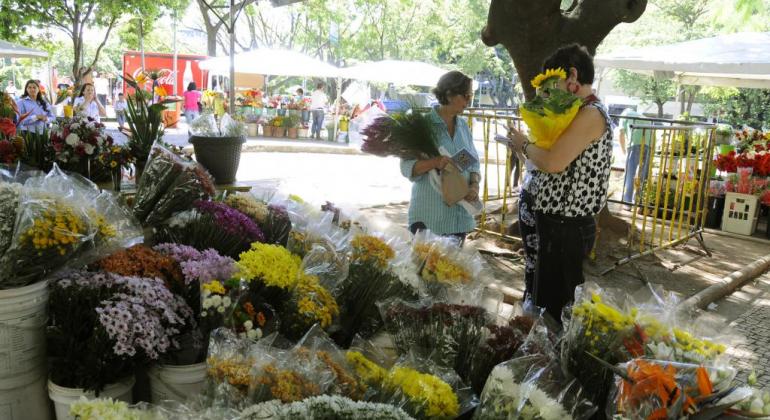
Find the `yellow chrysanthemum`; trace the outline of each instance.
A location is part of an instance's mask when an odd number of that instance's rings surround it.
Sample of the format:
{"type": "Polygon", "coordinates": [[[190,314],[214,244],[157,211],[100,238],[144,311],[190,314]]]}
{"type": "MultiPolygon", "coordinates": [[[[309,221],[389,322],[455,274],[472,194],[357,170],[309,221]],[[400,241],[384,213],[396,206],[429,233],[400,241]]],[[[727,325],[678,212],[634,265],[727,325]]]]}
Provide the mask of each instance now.
{"type": "Polygon", "coordinates": [[[301,260],[298,256],[291,254],[287,249],[277,245],[254,243],[249,251],[240,254],[237,266],[239,270],[238,276],[248,279],[262,281],[265,285],[277,287],[288,290],[294,289],[299,279],[301,260]]]}
{"type": "Polygon", "coordinates": [[[419,372],[410,368],[398,366],[391,369],[385,382],[385,386],[389,388],[398,388],[413,402],[420,406],[423,415],[427,418],[455,418],[459,411],[459,401],[451,386],[436,376],[419,372]]]}
{"type": "Polygon", "coordinates": [[[208,293],[215,294],[224,295],[226,291],[222,283],[217,280],[214,280],[210,282],[202,285],[202,290],[210,292],[208,293]]]}
{"type": "Polygon", "coordinates": [[[298,284],[294,292],[298,298],[297,309],[299,314],[308,320],[310,325],[316,322],[320,323],[322,328],[326,328],[331,325],[333,319],[339,312],[339,307],[330,292],[318,282],[318,278],[314,276],[307,276],[306,274],[298,284]]]}
{"type": "Polygon", "coordinates": [[[346,351],[346,360],[351,364],[362,381],[369,383],[379,384],[383,382],[388,372],[359,352],[355,351],[346,351]]]}
{"type": "Polygon", "coordinates": [[[366,235],[358,235],[351,241],[352,253],[352,259],[355,261],[368,262],[373,264],[382,269],[386,268],[389,261],[395,256],[395,252],[390,246],[380,239],[374,236],[366,235]]]}
{"type": "Polygon", "coordinates": [[[561,68],[556,69],[548,69],[543,73],[538,74],[531,82],[531,84],[535,89],[539,89],[543,84],[543,83],[552,78],[557,77],[562,80],[568,78],[565,70],[561,68]]]}

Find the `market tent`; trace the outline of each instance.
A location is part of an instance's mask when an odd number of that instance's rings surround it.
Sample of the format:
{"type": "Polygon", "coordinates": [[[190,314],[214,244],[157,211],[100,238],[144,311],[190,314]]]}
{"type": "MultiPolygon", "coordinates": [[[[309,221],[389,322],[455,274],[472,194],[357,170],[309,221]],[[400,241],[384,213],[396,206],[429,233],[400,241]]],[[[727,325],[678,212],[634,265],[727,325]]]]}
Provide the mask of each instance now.
{"type": "Polygon", "coordinates": [[[435,86],[441,76],[447,72],[447,70],[427,63],[412,61],[386,60],[374,62],[369,62],[341,69],[340,74],[344,78],[369,81],[373,82],[392,83],[396,85],[435,86]]]}
{"type": "Polygon", "coordinates": [[[770,88],[770,33],[748,33],[730,34],[660,46],[640,48],[626,47],[612,53],[595,56],[595,63],[598,67],[623,69],[670,79],[676,79],[680,84],[693,85],[720,86],[756,88],[770,88]]]}
{"type": "MultiPolygon", "coordinates": [[[[235,73],[270,75],[308,77],[331,77],[335,78],[339,76],[339,69],[330,64],[295,51],[275,49],[262,48],[245,52],[235,55],[235,73]]],[[[230,60],[228,56],[213,58],[200,62],[200,68],[208,71],[213,74],[222,75],[229,75],[230,60]]]]}
{"type": "Polygon", "coordinates": [[[44,51],[34,49],[18,45],[2,40],[0,40],[0,57],[5,58],[48,58],[48,53],[44,51]]]}

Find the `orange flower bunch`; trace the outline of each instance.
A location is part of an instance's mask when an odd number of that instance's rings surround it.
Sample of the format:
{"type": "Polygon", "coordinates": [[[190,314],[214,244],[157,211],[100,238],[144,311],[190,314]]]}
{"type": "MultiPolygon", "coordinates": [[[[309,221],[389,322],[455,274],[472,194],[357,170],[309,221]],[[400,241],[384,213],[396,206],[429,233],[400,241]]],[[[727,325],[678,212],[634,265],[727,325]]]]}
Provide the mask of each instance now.
{"type": "Polygon", "coordinates": [[[103,270],[125,276],[133,276],[154,278],[156,277],[162,279],[169,288],[174,283],[179,284],[184,282],[184,277],[178,262],[172,258],[155,251],[148,247],[140,244],[117,252],[97,262],[97,266],[103,270]]]}

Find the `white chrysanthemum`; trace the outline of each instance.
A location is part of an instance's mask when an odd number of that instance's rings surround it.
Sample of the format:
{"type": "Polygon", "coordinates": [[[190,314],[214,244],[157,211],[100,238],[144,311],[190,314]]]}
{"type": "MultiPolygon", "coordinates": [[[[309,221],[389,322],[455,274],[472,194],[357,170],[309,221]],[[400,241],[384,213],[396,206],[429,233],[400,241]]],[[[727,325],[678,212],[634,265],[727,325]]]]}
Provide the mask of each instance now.
{"type": "Polygon", "coordinates": [[[84,150],[86,153],[86,154],[90,155],[94,153],[95,147],[92,145],[88,143],[87,142],[84,146],[84,150]]]}
{"type": "Polygon", "coordinates": [[[252,321],[248,320],[243,324],[243,325],[246,330],[252,330],[253,326],[253,325],[252,321]]]}
{"type": "Polygon", "coordinates": [[[248,338],[254,340],[258,338],[258,330],[250,329],[249,329],[246,334],[248,338]]]}
{"type": "Polygon", "coordinates": [[[567,412],[559,402],[553,399],[544,392],[535,386],[531,386],[529,392],[528,398],[530,403],[539,413],[540,418],[544,420],[559,420],[561,419],[568,420],[572,419],[571,415],[567,412]]]}
{"type": "Polygon", "coordinates": [[[67,144],[74,147],[74,146],[78,144],[80,140],[78,135],[74,133],[70,133],[65,139],[66,144],[67,144]]]}
{"type": "Polygon", "coordinates": [[[230,298],[227,296],[225,296],[222,300],[221,302],[222,306],[229,307],[231,304],[232,303],[230,298]]]}

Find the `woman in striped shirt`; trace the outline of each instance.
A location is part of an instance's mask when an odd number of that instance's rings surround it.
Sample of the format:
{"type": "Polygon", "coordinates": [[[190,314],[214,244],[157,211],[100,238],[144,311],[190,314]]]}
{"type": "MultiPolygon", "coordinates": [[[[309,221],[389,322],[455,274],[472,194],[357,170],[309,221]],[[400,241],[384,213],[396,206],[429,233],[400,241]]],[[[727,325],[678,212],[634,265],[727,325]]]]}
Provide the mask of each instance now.
{"type": "MultiPolygon", "coordinates": [[[[444,203],[441,193],[431,183],[429,175],[430,170],[442,171],[448,164],[453,164],[452,159],[446,156],[441,156],[423,160],[401,160],[401,173],[412,182],[411,200],[408,215],[410,232],[415,233],[426,228],[439,235],[456,236],[462,243],[467,233],[475,229],[476,223],[472,215],[460,204],[449,206],[444,203]]],[[[465,120],[458,117],[470,103],[472,96],[472,80],[461,72],[453,71],[442,76],[433,91],[440,104],[432,109],[429,116],[436,134],[437,146],[444,149],[451,157],[465,148],[475,159],[471,166],[463,171],[462,175],[468,182],[470,190],[465,199],[472,202],[478,201],[480,174],[478,155],[474,146],[472,134],[465,120]]]]}

